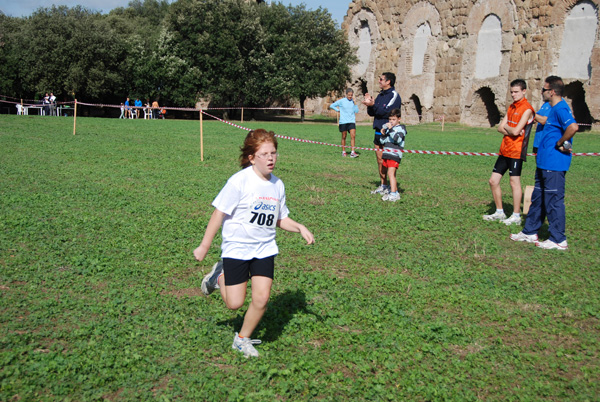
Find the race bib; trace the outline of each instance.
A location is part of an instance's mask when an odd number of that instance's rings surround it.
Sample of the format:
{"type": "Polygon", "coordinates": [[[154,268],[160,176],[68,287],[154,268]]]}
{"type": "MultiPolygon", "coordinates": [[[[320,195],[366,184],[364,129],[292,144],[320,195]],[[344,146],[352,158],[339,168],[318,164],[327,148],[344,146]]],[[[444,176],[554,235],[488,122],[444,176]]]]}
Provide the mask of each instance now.
{"type": "Polygon", "coordinates": [[[249,210],[245,221],[254,226],[266,228],[275,228],[276,226],[279,215],[279,200],[272,197],[257,197],[252,204],[249,210]]]}

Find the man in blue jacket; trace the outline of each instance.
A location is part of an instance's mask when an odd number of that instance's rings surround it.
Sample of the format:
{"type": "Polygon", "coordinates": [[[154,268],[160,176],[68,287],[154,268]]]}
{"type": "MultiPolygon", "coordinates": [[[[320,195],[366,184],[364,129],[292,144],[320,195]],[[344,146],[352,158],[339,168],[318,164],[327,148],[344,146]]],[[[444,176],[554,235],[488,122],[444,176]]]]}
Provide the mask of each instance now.
{"type": "Polygon", "coordinates": [[[383,151],[383,147],[380,142],[382,126],[389,121],[389,112],[393,109],[401,109],[401,98],[394,88],[396,78],[395,74],[388,72],[384,72],[379,79],[379,83],[381,90],[375,100],[368,92],[364,97],[363,103],[367,108],[367,114],[374,117],[373,127],[375,131],[374,142],[378,167],[378,171],[381,185],[371,192],[373,194],[385,194],[389,192],[389,187],[387,184],[387,169],[383,165],[383,161],[382,157],[383,151]]]}
{"type": "Polygon", "coordinates": [[[578,130],[578,126],[573,117],[571,110],[562,97],[564,92],[564,84],[561,78],[556,76],[549,76],[545,81],[542,91],[543,100],[549,102],[551,108],[545,121],[543,130],[540,137],[536,136],[538,146],[536,163],[535,184],[530,207],[525,226],[521,232],[510,236],[510,240],[534,243],[538,248],[549,249],[566,250],[568,247],[565,233],[566,217],[564,199],[566,174],[570,167],[572,156],[571,145],[573,137],[578,130]],[[546,216],[548,219],[550,238],[544,241],[538,241],[538,232],[546,216]]]}

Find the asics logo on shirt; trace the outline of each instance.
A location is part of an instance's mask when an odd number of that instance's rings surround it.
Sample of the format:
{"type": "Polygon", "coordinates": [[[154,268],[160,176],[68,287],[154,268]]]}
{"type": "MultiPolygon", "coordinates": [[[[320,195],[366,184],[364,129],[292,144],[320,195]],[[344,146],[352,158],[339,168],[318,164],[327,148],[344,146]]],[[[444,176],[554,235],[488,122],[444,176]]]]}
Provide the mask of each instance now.
{"type": "Polygon", "coordinates": [[[276,205],[270,204],[265,204],[261,202],[260,202],[256,204],[253,209],[256,211],[260,210],[275,211],[276,211],[276,205]]]}

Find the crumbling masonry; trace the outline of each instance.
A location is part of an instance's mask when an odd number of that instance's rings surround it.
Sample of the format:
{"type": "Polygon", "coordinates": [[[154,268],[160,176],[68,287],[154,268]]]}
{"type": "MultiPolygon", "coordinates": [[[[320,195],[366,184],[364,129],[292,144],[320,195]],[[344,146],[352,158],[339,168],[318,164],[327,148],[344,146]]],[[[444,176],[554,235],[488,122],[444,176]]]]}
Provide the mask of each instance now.
{"type": "MultiPolygon", "coordinates": [[[[378,91],[377,79],[384,71],[394,72],[397,77],[396,87],[403,100],[403,118],[407,123],[430,122],[443,116],[446,121],[456,121],[473,126],[495,126],[511,101],[508,85],[512,79],[524,78],[529,86],[528,99],[537,109],[541,104],[541,88],[547,75],[560,75],[566,83],[565,97],[570,104],[579,123],[590,124],[600,118],[600,43],[598,25],[598,11],[600,0],[573,1],[567,0],[449,0],[416,1],[402,0],[353,0],[342,25],[352,45],[356,47],[359,63],[352,68],[353,77],[352,86],[360,100],[366,91],[375,95],[378,91]]],[[[366,110],[361,104],[361,114],[366,117],[366,110]]]]}

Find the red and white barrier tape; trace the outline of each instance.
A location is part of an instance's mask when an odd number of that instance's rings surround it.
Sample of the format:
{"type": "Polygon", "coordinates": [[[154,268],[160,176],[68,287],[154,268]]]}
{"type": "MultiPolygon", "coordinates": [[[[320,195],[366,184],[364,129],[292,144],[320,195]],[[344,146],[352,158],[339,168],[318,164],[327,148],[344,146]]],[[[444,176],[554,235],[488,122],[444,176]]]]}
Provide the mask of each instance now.
{"type": "MultiPolygon", "coordinates": [[[[396,152],[421,154],[436,155],[474,156],[498,156],[498,153],[465,152],[455,151],[438,151],[416,150],[391,150],[389,151],[396,152]]],[[[161,109],[187,111],[200,111],[205,115],[221,122],[240,129],[249,131],[253,130],[217,117],[199,109],[191,108],[159,107],[161,109]]],[[[310,140],[276,134],[276,137],[289,140],[306,143],[329,146],[341,148],[342,145],[310,140]]],[[[99,104],[91,104],[82,102],[78,102],[78,104],[88,106],[111,107],[121,108],[121,105],[99,104]]],[[[600,156],[600,153],[573,153],[574,156],[600,156]]],[[[355,147],[355,149],[369,151],[380,151],[379,149],[362,147],[355,147]]],[[[528,153],[527,156],[535,156],[535,153],[528,153]]],[[[64,102],[68,104],[73,102],[64,102]]],[[[6,102],[10,104],[14,102],[6,102]]],[[[128,107],[136,107],[131,105],[128,107]]]]}
{"type": "MultiPolygon", "coordinates": [[[[434,151],[412,150],[390,150],[394,152],[413,153],[418,154],[441,155],[479,156],[498,156],[498,153],[461,152],[453,151],[434,151]]],[[[279,135],[277,133],[276,137],[289,140],[306,143],[338,147],[342,147],[342,145],[334,144],[323,142],[298,138],[289,136],[279,135]]],[[[251,131],[251,129],[232,123],[209,114],[205,112],[202,113],[224,123],[247,131],[251,131]]],[[[600,156],[600,153],[573,153],[574,156],[600,156]]],[[[369,151],[378,151],[380,149],[360,147],[355,147],[355,149],[369,151]]],[[[528,153],[527,156],[535,156],[536,154],[532,153],[528,153]]]]}

